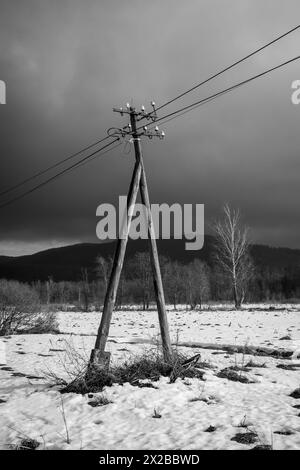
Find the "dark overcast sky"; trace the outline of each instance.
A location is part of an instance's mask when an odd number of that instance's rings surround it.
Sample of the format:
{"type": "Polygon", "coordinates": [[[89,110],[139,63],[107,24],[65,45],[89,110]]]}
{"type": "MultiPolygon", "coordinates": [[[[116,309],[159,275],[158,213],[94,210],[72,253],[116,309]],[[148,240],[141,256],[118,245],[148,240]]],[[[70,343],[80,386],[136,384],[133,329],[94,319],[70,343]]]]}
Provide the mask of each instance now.
{"type": "MultiPolygon", "coordinates": [[[[153,98],[158,105],[296,25],[300,17],[300,0],[190,0],[186,1],[172,0],[0,0],[0,78],[7,84],[7,105],[0,105],[0,170],[2,190],[102,137],[109,126],[126,124],[126,120],[112,112],[112,106],[121,106],[132,99],[135,105],[147,105],[153,98]]],[[[240,209],[246,222],[252,229],[252,237],[255,242],[279,246],[300,247],[299,193],[300,167],[300,107],[291,103],[291,83],[300,77],[300,61],[225,96],[165,125],[166,141],[145,142],[144,155],[152,202],[205,203],[206,221],[216,216],[225,201],[240,209]]],[[[95,241],[96,207],[102,202],[115,202],[119,194],[126,194],[134,159],[133,155],[125,155],[118,149],[69,174],[22,200],[1,210],[0,253],[14,255],[36,251],[51,246],[86,241],[95,241]]],[[[300,31],[183,99],[169,109],[192,102],[292,57],[300,54],[300,31]]]]}

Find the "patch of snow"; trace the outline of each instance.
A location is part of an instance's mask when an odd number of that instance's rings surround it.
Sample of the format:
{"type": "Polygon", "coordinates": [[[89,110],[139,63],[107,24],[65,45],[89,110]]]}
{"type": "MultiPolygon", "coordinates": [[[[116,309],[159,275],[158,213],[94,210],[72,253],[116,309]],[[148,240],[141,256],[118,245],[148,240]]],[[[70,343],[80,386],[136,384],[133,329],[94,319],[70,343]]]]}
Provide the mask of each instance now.
{"type": "MultiPolygon", "coordinates": [[[[138,388],[127,384],[108,387],[103,392],[112,403],[104,406],[90,407],[87,396],[72,394],[61,395],[56,389],[50,388],[44,376],[47,369],[67,378],[69,368],[73,367],[70,351],[74,350],[87,359],[93,345],[101,314],[97,312],[62,312],[58,313],[61,335],[21,335],[3,338],[7,364],[0,367],[0,448],[16,444],[21,437],[28,436],[41,442],[41,449],[244,449],[252,447],[231,440],[234,435],[245,430],[241,425],[258,434],[258,443],[269,444],[273,441],[274,449],[300,449],[300,410],[292,407],[299,402],[288,395],[299,386],[299,367],[296,371],[277,368],[279,364],[298,365],[297,355],[300,339],[300,320],[299,308],[295,306],[279,306],[273,310],[249,305],[241,311],[220,308],[203,311],[191,311],[181,306],[179,310],[169,309],[168,314],[172,339],[181,341],[256,345],[294,350],[293,360],[279,360],[268,357],[255,357],[210,350],[181,349],[192,355],[200,351],[203,361],[211,362],[212,368],[205,370],[205,382],[194,379],[179,380],[170,385],[168,378],[161,378],[154,388],[138,388]],[[250,359],[267,367],[253,367],[245,374],[256,383],[246,384],[219,378],[215,375],[225,367],[245,365],[250,359]],[[63,404],[70,440],[68,445],[62,411],[63,404]],[[153,419],[154,409],[162,416],[158,419],[153,419]],[[290,431],[291,435],[275,434],[279,431],[290,431]],[[205,432],[211,426],[217,429],[212,432],[205,432]],[[292,340],[280,340],[288,335],[292,340]]],[[[114,312],[107,349],[112,352],[114,362],[119,362],[152,346],[141,344],[142,340],[155,339],[159,334],[157,311],[143,312],[136,309],[114,312]],[[134,344],[127,344],[132,339],[138,341],[134,344]]]]}

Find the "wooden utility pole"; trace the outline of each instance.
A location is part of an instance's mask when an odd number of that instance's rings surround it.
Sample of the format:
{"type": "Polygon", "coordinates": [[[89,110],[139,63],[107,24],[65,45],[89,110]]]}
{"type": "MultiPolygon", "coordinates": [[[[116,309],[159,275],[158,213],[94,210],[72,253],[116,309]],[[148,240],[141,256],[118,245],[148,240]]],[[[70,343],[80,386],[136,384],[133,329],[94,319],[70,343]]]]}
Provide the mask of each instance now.
{"type": "Polygon", "coordinates": [[[163,353],[166,360],[170,359],[172,352],[165,303],[163,288],[152,216],[146,177],[142,154],[140,136],[145,135],[150,137],[157,136],[162,138],[164,134],[159,132],[156,127],[155,133],[148,132],[146,127],[143,128],[143,132],[138,133],[136,122],[138,116],[145,113],[137,113],[134,108],[127,106],[127,110],[113,110],[122,114],[129,114],[130,118],[130,126],[127,126],[128,131],[121,130],[117,130],[122,136],[130,134],[133,140],[136,160],[131,182],[127,198],[127,213],[124,218],[121,232],[123,236],[118,238],[112,269],[106,293],[101,321],[98,331],[94,349],[92,350],[90,364],[100,367],[109,367],[110,353],[105,351],[112,315],[115,304],[118,286],[123,265],[131,222],[132,216],[132,212],[131,208],[135,204],[138,191],[140,189],[142,202],[146,208],[148,231],[150,254],[156,300],[162,340],[163,353]]]}

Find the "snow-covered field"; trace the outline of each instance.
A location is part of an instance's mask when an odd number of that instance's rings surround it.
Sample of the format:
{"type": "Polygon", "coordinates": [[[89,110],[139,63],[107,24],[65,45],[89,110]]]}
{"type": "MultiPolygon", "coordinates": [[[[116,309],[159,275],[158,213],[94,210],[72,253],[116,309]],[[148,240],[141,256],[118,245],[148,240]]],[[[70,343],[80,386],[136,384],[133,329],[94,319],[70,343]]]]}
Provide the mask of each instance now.
{"type": "MultiPolygon", "coordinates": [[[[155,388],[139,388],[126,384],[106,388],[104,393],[111,403],[104,406],[92,407],[87,403],[96,398],[72,394],[61,395],[55,388],[50,388],[44,376],[48,370],[64,377],[67,373],[65,366],[68,361],[68,351],[74,347],[81,355],[88,357],[94,341],[101,314],[96,312],[86,313],[58,313],[61,335],[21,335],[2,338],[0,374],[0,448],[6,448],[17,443],[26,436],[38,440],[42,449],[248,449],[258,444],[270,444],[275,449],[300,449],[300,400],[289,396],[300,384],[300,341],[300,306],[294,305],[276,306],[275,311],[267,306],[247,305],[242,311],[232,311],[227,308],[216,308],[202,312],[185,310],[182,306],[178,311],[170,309],[168,315],[172,340],[179,343],[208,343],[242,345],[254,345],[294,351],[292,359],[281,360],[269,357],[246,356],[210,349],[179,347],[182,351],[192,356],[200,351],[203,361],[209,362],[212,367],[205,370],[205,382],[194,379],[178,380],[171,385],[167,377],[153,383],[155,388]],[[240,383],[217,377],[218,372],[226,367],[246,364],[252,359],[256,364],[244,373],[254,383],[240,383]],[[237,434],[248,432],[257,434],[256,443],[242,444],[231,439],[237,434]],[[282,364],[293,366],[293,370],[287,370],[277,367],[282,364]],[[158,419],[153,418],[154,410],[162,416],[158,419]],[[68,430],[69,444],[66,434],[64,415],[68,430]]],[[[156,342],[159,331],[156,311],[144,312],[134,309],[114,312],[107,349],[111,351],[113,362],[123,361],[131,355],[152,347],[148,342],[156,342]]]]}

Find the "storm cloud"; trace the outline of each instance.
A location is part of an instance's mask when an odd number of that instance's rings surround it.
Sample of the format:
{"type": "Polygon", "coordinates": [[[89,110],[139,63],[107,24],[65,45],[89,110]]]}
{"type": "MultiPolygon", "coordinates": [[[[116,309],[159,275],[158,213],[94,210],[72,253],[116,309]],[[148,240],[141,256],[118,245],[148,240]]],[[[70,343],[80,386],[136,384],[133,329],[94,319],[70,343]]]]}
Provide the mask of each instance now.
{"type": "MultiPolygon", "coordinates": [[[[0,106],[0,192],[104,136],[108,127],[125,125],[128,121],[112,111],[113,106],[124,106],[128,101],[138,107],[144,105],[149,108],[152,99],[159,105],[294,26],[300,16],[299,0],[259,0],[190,0],[186,2],[175,0],[84,0],[1,0],[0,31],[0,79],[6,82],[8,103],[0,106]]],[[[222,97],[162,126],[166,133],[165,141],[143,141],[144,157],[152,203],[204,203],[206,222],[217,216],[226,201],[240,209],[245,221],[252,229],[252,240],[257,243],[299,248],[300,106],[291,104],[292,82],[300,78],[300,60],[286,67],[222,97]]],[[[85,241],[96,241],[96,207],[103,202],[116,203],[119,195],[126,194],[134,161],[133,152],[128,153],[128,144],[96,159],[15,203],[1,209],[0,253],[13,255],[32,252],[47,247],[85,241]]],[[[161,111],[162,115],[229,86],[300,54],[300,30],[241,65],[161,111]]],[[[1,203],[6,201],[19,192],[1,197],[1,203]]]]}

